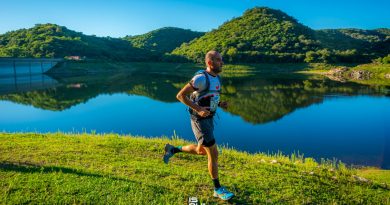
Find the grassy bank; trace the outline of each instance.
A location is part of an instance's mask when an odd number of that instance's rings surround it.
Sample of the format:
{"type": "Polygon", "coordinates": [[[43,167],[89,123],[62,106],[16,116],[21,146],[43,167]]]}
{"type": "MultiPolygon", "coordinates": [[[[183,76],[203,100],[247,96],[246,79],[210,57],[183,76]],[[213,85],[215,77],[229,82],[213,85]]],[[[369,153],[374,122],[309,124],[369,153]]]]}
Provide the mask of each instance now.
{"type": "MultiPolygon", "coordinates": [[[[195,197],[208,204],[221,203],[212,197],[212,184],[207,172],[206,157],[189,155],[181,153],[176,155],[167,166],[161,161],[162,149],[165,143],[169,142],[175,145],[182,145],[188,143],[178,139],[159,138],[149,139],[138,137],[126,137],[113,134],[100,135],[55,133],[51,134],[17,133],[0,133],[0,203],[10,204],[29,203],[39,204],[44,203],[133,204],[184,204],[189,196],[195,197]]],[[[309,158],[304,159],[295,155],[288,157],[280,155],[249,154],[229,149],[223,149],[220,159],[220,181],[238,195],[230,202],[241,204],[263,204],[267,203],[296,204],[390,204],[389,172],[365,173],[367,180],[361,176],[362,171],[348,169],[341,164],[336,168],[332,162],[320,164],[309,158]]]]}
{"type": "Polygon", "coordinates": [[[343,67],[347,68],[347,70],[341,73],[335,78],[330,76],[332,80],[348,81],[357,83],[362,84],[369,85],[390,86],[390,64],[370,63],[372,64],[352,65],[339,65],[317,64],[311,64],[310,68],[303,71],[298,71],[299,73],[314,74],[324,75],[328,76],[328,72],[333,69],[343,67]],[[359,72],[357,71],[370,73],[368,79],[356,79],[352,77],[354,72],[359,72]]]}

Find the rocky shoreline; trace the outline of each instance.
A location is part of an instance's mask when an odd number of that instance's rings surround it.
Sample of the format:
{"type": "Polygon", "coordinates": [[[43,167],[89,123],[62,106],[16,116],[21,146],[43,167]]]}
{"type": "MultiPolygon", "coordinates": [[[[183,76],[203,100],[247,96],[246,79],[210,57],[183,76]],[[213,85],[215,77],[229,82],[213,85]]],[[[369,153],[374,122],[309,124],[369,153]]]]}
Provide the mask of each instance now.
{"type": "MultiPolygon", "coordinates": [[[[323,74],[332,80],[336,80],[338,81],[345,82],[348,80],[368,80],[374,77],[374,73],[371,72],[366,70],[359,70],[353,69],[346,67],[336,67],[338,68],[334,68],[324,73],[323,74]]],[[[384,75],[385,79],[390,79],[390,73],[388,73],[384,75]]]]}

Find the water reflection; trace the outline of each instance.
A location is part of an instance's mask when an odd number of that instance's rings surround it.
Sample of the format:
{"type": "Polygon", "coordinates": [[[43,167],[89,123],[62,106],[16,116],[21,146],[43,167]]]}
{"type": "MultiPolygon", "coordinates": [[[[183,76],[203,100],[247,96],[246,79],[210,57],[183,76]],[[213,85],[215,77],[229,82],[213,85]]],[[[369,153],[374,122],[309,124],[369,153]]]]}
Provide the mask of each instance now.
{"type": "MultiPolygon", "coordinates": [[[[222,97],[229,102],[230,107],[219,114],[220,120],[216,126],[216,135],[220,144],[228,144],[238,149],[250,152],[276,152],[280,150],[287,154],[300,150],[308,157],[321,158],[338,158],[347,163],[360,164],[390,168],[390,133],[385,124],[389,118],[390,114],[387,108],[390,104],[388,96],[388,88],[381,86],[366,86],[353,83],[342,83],[316,76],[310,76],[289,74],[253,73],[249,75],[230,73],[223,78],[222,97]]],[[[188,140],[193,140],[185,106],[178,103],[175,97],[179,89],[186,84],[195,70],[175,72],[159,72],[149,68],[143,70],[137,69],[127,72],[112,74],[98,74],[65,76],[56,74],[48,74],[53,82],[50,87],[39,87],[38,82],[31,83],[27,80],[16,80],[16,82],[27,82],[34,86],[21,90],[22,85],[4,87],[7,83],[1,84],[0,88],[4,90],[0,95],[0,113],[8,113],[9,117],[0,118],[0,130],[20,131],[32,129],[43,132],[60,130],[72,132],[72,128],[84,128],[88,131],[128,133],[150,136],[170,135],[175,130],[179,135],[188,140]],[[11,102],[33,106],[37,109],[19,105],[15,105],[11,102]]],[[[15,79],[5,81],[11,86],[15,79]]],[[[45,77],[43,82],[49,82],[45,77]]]]}
{"type": "MultiPolygon", "coordinates": [[[[109,75],[85,75],[69,77],[64,77],[56,75],[42,76],[9,78],[1,81],[3,93],[19,92],[11,95],[3,94],[0,99],[26,104],[30,104],[38,108],[61,111],[78,104],[83,103],[101,94],[127,93],[128,94],[145,96],[155,100],[166,102],[177,102],[175,96],[179,89],[188,82],[190,77],[187,73],[180,76],[167,73],[132,72],[109,75]],[[26,92],[19,93],[25,89],[26,92]],[[50,88],[42,90],[37,89],[50,88]]],[[[277,120],[299,108],[322,102],[325,97],[334,95],[338,96],[343,95],[351,96],[356,95],[382,96],[388,94],[387,88],[378,86],[371,87],[352,83],[341,83],[322,78],[299,75],[262,75],[252,75],[245,78],[232,76],[223,78],[222,98],[228,101],[230,106],[226,111],[239,116],[246,121],[254,124],[265,123],[277,120]]]]}
{"type": "MultiPolygon", "coordinates": [[[[30,92],[38,90],[45,90],[50,88],[54,88],[59,84],[56,80],[49,76],[44,74],[36,74],[32,75],[20,75],[4,77],[5,76],[0,76],[0,95],[5,95],[13,93],[17,93],[30,92]]],[[[46,91],[42,91],[40,92],[44,92],[46,91]]]]}

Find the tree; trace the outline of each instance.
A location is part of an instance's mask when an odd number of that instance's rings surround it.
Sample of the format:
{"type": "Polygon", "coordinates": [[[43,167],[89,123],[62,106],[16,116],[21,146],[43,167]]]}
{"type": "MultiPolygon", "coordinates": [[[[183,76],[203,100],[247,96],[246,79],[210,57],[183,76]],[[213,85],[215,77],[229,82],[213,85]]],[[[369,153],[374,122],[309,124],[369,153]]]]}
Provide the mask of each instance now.
{"type": "Polygon", "coordinates": [[[382,58],[382,63],[386,64],[390,64],[390,54],[388,55],[387,56],[382,58]]]}
{"type": "Polygon", "coordinates": [[[305,57],[304,62],[310,63],[315,62],[318,60],[318,56],[317,56],[316,52],[312,51],[307,51],[305,57]]]}
{"type": "Polygon", "coordinates": [[[229,57],[229,62],[232,62],[235,57],[236,57],[238,52],[236,48],[232,47],[230,47],[226,53],[229,57]]]}

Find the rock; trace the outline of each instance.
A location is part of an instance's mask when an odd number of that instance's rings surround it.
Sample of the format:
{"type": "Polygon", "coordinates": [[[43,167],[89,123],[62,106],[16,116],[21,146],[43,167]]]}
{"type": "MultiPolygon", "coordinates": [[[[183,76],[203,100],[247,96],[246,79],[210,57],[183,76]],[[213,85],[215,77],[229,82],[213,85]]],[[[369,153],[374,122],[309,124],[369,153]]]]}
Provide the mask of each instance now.
{"type": "Polygon", "coordinates": [[[345,67],[338,67],[330,70],[326,73],[324,74],[330,79],[336,81],[342,82],[346,82],[346,79],[344,74],[348,71],[349,71],[349,68],[345,67]]]}
{"type": "Polygon", "coordinates": [[[356,180],[360,182],[362,182],[366,183],[370,182],[368,179],[355,175],[352,176],[356,179],[354,180],[356,180]]]}
{"type": "Polygon", "coordinates": [[[342,82],[342,83],[347,82],[347,79],[344,77],[340,75],[340,76],[327,75],[327,77],[331,80],[335,81],[342,82]]]}
{"type": "Polygon", "coordinates": [[[372,74],[368,71],[364,70],[355,70],[350,73],[350,77],[351,79],[360,80],[365,80],[370,79],[371,75],[372,74]]]}
{"type": "Polygon", "coordinates": [[[277,160],[273,160],[269,163],[274,164],[278,163],[277,160]]]}
{"type": "Polygon", "coordinates": [[[336,76],[341,76],[350,69],[346,68],[348,67],[340,67],[332,69],[327,72],[327,75],[336,76]]]}

